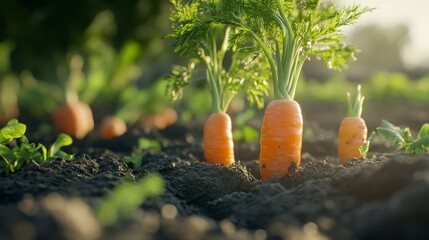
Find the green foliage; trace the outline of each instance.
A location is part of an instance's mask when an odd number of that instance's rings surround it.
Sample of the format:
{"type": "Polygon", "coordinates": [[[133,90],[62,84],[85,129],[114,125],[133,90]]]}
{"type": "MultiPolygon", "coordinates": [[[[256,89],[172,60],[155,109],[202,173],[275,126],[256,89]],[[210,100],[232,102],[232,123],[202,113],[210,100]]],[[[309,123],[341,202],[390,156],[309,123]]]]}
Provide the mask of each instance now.
{"type": "Polygon", "coordinates": [[[24,165],[31,161],[36,162],[48,162],[53,161],[58,158],[62,158],[66,160],[71,160],[75,157],[62,151],[59,149],[72,143],[72,138],[69,136],[61,133],[56,140],[48,150],[44,145],[40,144],[30,143],[24,134],[26,131],[26,125],[19,123],[16,119],[12,119],[7,124],[7,125],[0,129],[0,172],[13,173],[22,169],[24,165]]]}
{"type": "Polygon", "coordinates": [[[247,47],[254,44],[248,39],[255,41],[258,48],[252,48],[257,51],[262,51],[270,64],[275,94],[276,98],[293,98],[302,66],[307,59],[311,56],[324,60],[329,68],[337,69],[346,68],[346,60],[354,58],[355,48],[344,43],[345,36],[339,28],[353,24],[362,14],[372,10],[356,4],[338,9],[332,2],[323,2],[316,0],[283,1],[279,0],[228,0],[218,6],[211,4],[209,13],[213,13],[213,21],[223,23],[237,28],[234,44],[241,47],[247,47]]]}
{"type": "Polygon", "coordinates": [[[236,127],[233,131],[233,137],[234,141],[240,141],[248,143],[254,142],[258,140],[260,135],[258,131],[253,127],[248,124],[248,121],[253,118],[256,114],[254,110],[250,109],[249,109],[244,112],[239,114],[234,118],[234,122],[236,127]]]}
{"type": "Polygon", "coordinates": [[[397,98],[398,99],[406,97],[407,93],[407,89],[410,85],[410,80],[405,74],[392,72],[378,72],[373,74],[369,80],[368,84],[369,88],[374,94],[371,94],[374,98],[379,99],[397,98]]]}
{"type": "Polygon", "coordinates": [[[377,101],[396,100],[406,100],[414,104],[418,105],[425,104],[429,102],[429,75],[424,76],[418,79],[411,79],[406,75],[402,73],[394,72],[377,72],[372,75],[368,81],[367,88],[367,95],[368,97],[377,101]]]}
{"type": "MultiPolygon", "coordinates": [[[[305,79],[303,76],[300,84],[297,88],[297,98],[301,103],[306,102],[321,101],[335,103],[344,104],[344,92],[348,91],[352,88],[352,84],[345,79],[343,75],[335,75],[325,81],[316,80],[310,79],[305,79]]],[[[367,88],[364,88],[363,91],[367,88]]]]}
{"type": "Polygon", "coordinates": [[[144,158],[144,157],[149,151],[153,152],[157,152],[161,151],[161,143],[158,141],[146,138],[140,138],[138,142],[138,146],[134,149],[130,156],[125,156],[124,159],[128,166],[129,166],[134,169],[140,167],[144,158]]]}
{"type": "Polygon", "coordinates": [[[136,41],[142,49],[141,55],[148,59],[160,54],[160,50],[166,42],[160,39],[168,28],[168,0],[148,1],[135,0],[123,1],[94,1],[78,0],[71,2],[44,1],[30,4],[26,1],[2,0],[0,4],[0,24],[2,31],[0,31],[0,39],[8,40],[16,45],[12,67],[18,72],[25,70],[31,71],[37,79],[41,79],[46,82],[54,83],[58,80],[54,77],[57,70],[52,68],[68,57],[71,51],[83,49],[85,40],[96,35],[105,37],[111,46],[117,50],[128,41],[136,41]]]}
{"type": "Polygon", "coordinates": [[[417,154],[424,153],[429,151],[429,123],[426,123],[421,126],[420,130],[416,139],[413,138],[410,128],[407,127],[403,128],[398,127],[387,121],[383,120],[380,126],[372,133],[371,133],[367,143],[362,150],[367,149],[369,144],[373,137],[379,135],[388,142],[396,149],[400,149],[410,154],[417,154]]]}
{"type": "Polygon", "coordinates": [[[347,94],[347,101],[348,105],[347,112],[347,116],[352,117],[360,117],[362,113],[363,107],[364,96],[361,95],[361,85],[357,85],[356,91],[354,95],[352,96],[348,91],[347,94]]]}
{"type": "Polygon", "coordinates": [[[145,114],[150,115],[157,114],[167,106],[171,104],[169,96],[166,96],[165,92],[166,84],[162,79],[158,79],[148,86],[144,88],[139,88],[135,86],[131,85],[123,89],[119,96],[116,102],[117,106],[115,115],[128,123],[132,124],[136,122],[141,116],[145,114]]]}
{"type": "Polygon", "coordinates": [[[162,178],[159,174],[151,173],[142,178],[138,183],[130,182],[124,182],[114,188],[113,191],[108,194],[108,196],[99,203],[96,208],[96,215],[100,222],[105,225],[111,225],[120,220],[124,220],[129,219],[132,215],[146,199],[158,196],[163,193],[165,186],[164,180],[162,178]]]}
{"type": "Polygon", "coordinates": [[[183,88],[189,85],[191,77],[197,63],[198,64],[199,63],[198,59],[190,59],[187,66],[174,65],[172,69],[171,75],[167,78],[165,79],[169,82],[166,86],[166,92],[171,96],[171,100],[173,101],[177,101],[183,97],[183,88]]]}
{"type": "MultiPolygon", "coordinates": [[[[401,73],[393,72],[375,72],[372,77],[362,83],[362,95],[365,95],[365,101],[367,101],[369,106],[374,103],[393,102],[406,101],[413,105],[426,105],[429,101],[429,76],[424,76],[417,79],[413,79],[401,73]]],[[[347,80],[341,73],[335,75],[324,81],[308,79],[303,78],[300,83],[297,89],[297,93],[300,102],[309,102],[320,101],[343,104],[343,92],[346,92],[353,87],[354,83],[347,80]]]]}
{"type": "Polygon", "coordinates": [[[211,93],[212,109],[213,112],[225,112],[233,97],[242,89],[251,103],[255,104],[259,107],[263,107],[263,96],[268,93],[268,74],[264,70],[268,66],[256,55],[250,55],[240,51],[235,47],[230,44],[231,37],[237,29],[215,23],[214,19],[217,3],[207,0],[203,0],[193,1],[186,3],[176,0],[172,0],[173,7],[171,11],[170,19],[172,22],[172,33],[166,36],[175,40],[175,51],[181,55],[198,56],[199,60],[191,59],[187,67],[175,66],[173,68],[172,74],[166,78],[168,83],[167,88],[167,93],[171,95],[173,100],[179,99],[182,95],[182,88],[188,85],[198,63],[203,63],[205,70],[205,76],[198,75],[192,78],[205,78],[211,93]],[[227,60],[231,63],[226,67],[227,60]]]}

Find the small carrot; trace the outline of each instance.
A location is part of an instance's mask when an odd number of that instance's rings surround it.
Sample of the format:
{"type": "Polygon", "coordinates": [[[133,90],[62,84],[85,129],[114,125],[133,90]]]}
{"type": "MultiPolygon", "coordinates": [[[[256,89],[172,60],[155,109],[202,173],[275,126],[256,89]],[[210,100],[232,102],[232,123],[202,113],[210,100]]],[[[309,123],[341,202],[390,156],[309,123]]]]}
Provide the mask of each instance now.
{"type": "Polygon", "coordinates": [[[297,171],[300,164],[302,142],[303,122],[301,110],[299,104],[295,101],[291,99],[280,99],[278,100],[274,100],[269,103],[265,111],[261,132],[260,147],[260,171],[261,179],[264,180],[275,176],[279,176],[287,174],[292,174],[297,171]]]}
{"type": "Polygon", "coordinates": [[[122,135],[126,132],[127,128],[126,123],[120,118],[112,116],[108,116],[103,119],[98,132],[100,138],[103,139],[111,139],[122,135]]]}
{"type": "Polygon", "coordinates": [[[207,120],[204,127],[204,134],[203,138],[204,142],[204,156],[205,160],[209,163],[219,163],[225,165],[230,165],[234,163],[234,152],[232,132],[231,119],[227,113],[212,113],[207,120]]]}
{"type": "Polygon", "coordinates": [[[165,120],[164,119],[166,126],[168,126],[173,124],[177,122],[178,116],[176,110],[171,107],[166,107],[162,110],[161,115],[165,120]]]}
{"type": "Polygon", "coordinates": [[[177,111],[170,107],[165,107],[161,112],[157,114],[145,115],[142,116],[139,121],[142,126],[146,128],[155,129],[163,129],[176,122],[178,117],[177,116],[177,111]]]}
{"type": "Polygon", "coordinates": [[[92,111],[88,104],[80,102],[77,100],[72,101],[68,101],[63,105],[56,109],[53,113],[53,121],[58,130],[71,136],[81,139],[87,135],[94,127],[94,121],[92,111]]]}
{"type": "Polygon", "coordinates": [[[355,96],[353,97],[347,92],[348,106],[348,110],[347,115],[342,121],[339,128],[338,145],[338,155],[340,164],[344,164],[348,160],[355,158],[362,158],[366,156],[358,150],[359,148],[365,144],[367,140],[367,127],[364,119],[361,118],[364,96],[361,96],[361,86],[358,84],[355,96]]]}

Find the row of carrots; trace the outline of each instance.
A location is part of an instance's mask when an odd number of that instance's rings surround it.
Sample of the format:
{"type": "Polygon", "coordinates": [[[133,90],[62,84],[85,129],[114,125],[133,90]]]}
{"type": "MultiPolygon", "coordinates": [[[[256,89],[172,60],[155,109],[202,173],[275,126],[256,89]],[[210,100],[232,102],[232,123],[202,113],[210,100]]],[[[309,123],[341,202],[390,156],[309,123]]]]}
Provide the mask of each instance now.
{"type": "MultiPolygon", "coordinates": [[[[338,70],[345,69],[347,60],[354,59],[357,49],[345,43],[345,35],[340,29],[345,26],[353,24],[363,14],[373,9],[355,4],[338,8],[332,1],[283,1],[279,0],[269,1],[244,1],[234,0],[222,1],[218,4],[212,4],[205,0],[188,1],[178,0],[171,0],[172,6],[171,11],[172,33],[167,36],[175,40],[174,51],[179,54],[190,57],[196,57],[204,63],[208,88],[210,89],[213,113],[209,117],[204,128],[204,155],[207,162],[231,165],[235,162],[231,129],[231,120],[225,110],[233,94],[240,90],[256,102],[255,96],[265,95],[265,83],[269,82],[270,94],[273,98],[266,107],[261,128],[259,162],[261,179],[268,179],[277,176],[296,173],[300,167],[303,126],[303,120],[300,105],[294,99],[302,68],[304,64],[310,57],[323,60],[328,68],[338,70]],[[227,50],[231,57],[231,65],[224,69],[227,64],[223,62],[227,50]],[[247,57],[252,57],[252,61],[246,62],[247,57]],[[268,71],[270,76],[261,76],[268,71]],[[254,88],[246,91],[249,85],[254,88]],[[237,69],[244,69],[244,71],[232,71],[237,69]],[[235,92],[227,92],[234,88],[235,92]]],[[[367,129],[361,116],[363,99],[358,86],[356,94],[349,97],[349,115],[342,121],[339,131],[338,155],[341,164],[350,159],[363,157],[358,148],[366,142],[367,129]]],[[[188,85],[190,69],[170,78],[172,89],[188,85]]]]}
{"type": "MultiPolygon", "coordinates": [[[[271,178],[275,176],[291,175],[298,171],[300,163],[303,127],[302,113],[299,104],[293,100],[286,100],[283,99],[271,101],[266,108],[261,130],[260,151],[260,174],[262,180],[271,178]]],[[[359,84],[354,95],[347,93],[348,101],[348,107],[347,116],[343,118],[339,127],[338,136],[338,156],[340,164],[344,164],[349,160],[365,157],[365,153],[361,152],[360,148],[365,145],[367,138],[367,127],[364,119],[361,117],[364,98],[361,94],[361,87],[359,84]]],[[[206,161],[210,163],[222,164],[227,166],[235,163],[234,154],[234,149],[231,131],[231,121],[229,116],[224,113],[214,113],[207,120],[204,131],[204,150],[206,161]]]]}
{"type": "MultiPolygon", "coordinates": [[[[78,139],[84,138],[87,134],[93,130],[95,126],[94,121],[93,112],[88,104],[75,99],[76,100],[68,101],[63,105],[58,107],[53,113],[53,122],[56,128],[61,132],[65,133],[78,139]]],[[[99,125],[97,133],[100,139],[109,139],[123,135],[127,130],[127,125],[124,120],[115,116],[105,116],[99,125]]],[[[176,122],[177,120],[177,113],[172,107],[167,107],[157,115],[149,115],[141,117],[139,123],[142,126],[153,129],[162,129],[176,122]]]]}

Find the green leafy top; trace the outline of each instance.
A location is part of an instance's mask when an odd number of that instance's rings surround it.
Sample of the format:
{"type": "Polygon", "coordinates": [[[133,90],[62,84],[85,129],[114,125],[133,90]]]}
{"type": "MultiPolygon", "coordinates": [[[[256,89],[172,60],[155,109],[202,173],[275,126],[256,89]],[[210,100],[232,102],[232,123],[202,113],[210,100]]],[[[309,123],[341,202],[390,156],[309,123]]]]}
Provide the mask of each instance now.
{"type": "Polygon", "coordinates": [[[361,95],[361,85],[358,85],[355,93],[352,97],[348,91],[347,94],[347,103],[348,101],[347,116],[350,117],[361,117],[363,106],[364,96],[361,95]]]}
{"type": "Polygon", "coordinates": [[[269,72],[263,70],[268,66],[256,55],[251,56],[240,51],[230,43],[230,36],[235,34],[236,29],[215,22],[212,16],[216,13],[212,11],[217,8],[215,2],[210,0],[199,0],[184,4],[178,0],[172,0],[173,8],[171,11],[172,28],[173,32],[166,37],[175,39],[175,51],[182,55],[190,55],[195,57],[190,59],[188,66],[174,66],[171,75],[167,77],[167,92],[171,95],[173,100],[179,99],[182,95],[182,88],[189,84],[191,79],[200,77],[194,75],[198,64],[203,63],[205,70],[205,74],[211,94],[212,102],[212,110],[215,112],[225,112],[233,97],[237,94],[240,89],[244,91],[247,97],[251,103],[255,103],[261,108],[263,104],[263,97],[268,91],[268,84],[267,80],[269,72]],[[230,63],[228,68],[224,67],[227,56],[230,63]]]}
{"type": "Polygon", "coordinates": [[[376,136],[380,136],[391,144],[394,148],[401,149],[410,154],[418,154],[422,153],[429,152],[429,122],[422,125],[419,131],[416,139],[413,138],[411,131],[409,127],[401,128],[385,120],[382,120],[381,124],[375,131],[371,133],[366,144],[362,147],[361,151],[367,151],[369,147],[370,141],[376,136]]]}
{"type": "Polygon", "coordinates": [[[293,99],[301,69],[305,61],[311,56],[324,60],[328,67],[337,70],[346,67],[346,61],[350,58],[354,59],[355,48],[344,43],[345,36],[339,28],[353,24],[363,13],[373,10],[356,4],[338,9],[333,3],[328,2],[321,4],[321,0],[229,0],[207,5],[211,17],[206,16],[203,20],[195,25],[196,30],[186,36],[190,38],[202,33],[199,23],[206,22],[211,18],[215,22],[223,23],[236,28],[237,35],[233,37],[233,43],[254,51],[262,51],[267,59],[271,69],[275,98],[293,99]],[[252,48],[254,40],[257,46],[252,48]]]}
{"type": "Polygon", "coordinates": [[[0,129],[0,172],[12,173],[22,169],[24,165],[31,161],[35,163],[40,162],[52,161],[58,158],[62,158],[66,160],[71,160],[75,157],[59,149],[72,144],[72,138],[65,134],[59,134],[56,140],[48,150],[43,144],[30,143],[24,134],[26,131],[26,125],[18,122],[16,119],[11,119],[4,127],[0,129]],[[10,144],[14,140],[18,143],[10,144]]]}

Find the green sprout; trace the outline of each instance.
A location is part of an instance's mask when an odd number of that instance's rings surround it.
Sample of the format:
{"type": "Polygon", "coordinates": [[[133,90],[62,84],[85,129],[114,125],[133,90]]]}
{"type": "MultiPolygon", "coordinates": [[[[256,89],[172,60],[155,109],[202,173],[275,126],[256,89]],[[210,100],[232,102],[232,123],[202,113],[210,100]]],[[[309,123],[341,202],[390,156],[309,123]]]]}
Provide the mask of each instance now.
{"type": "Polygon", "coordinates": [[[38,163],[47,162],[51,162],[58,158],[61,158],[67,160],[72,160],[75,156],[66,153],[60,149],[65,146],[72,145],[72,138],[65,134],[60,133],[56,140],[49,149],[42,144],[30,143],[25,135],[26,129],[26,125],[18,122],[16,119],[11,119],[4,127],[0,129],[0,172],[13,173],[22,169],[27,163],[32,162],[37,165],[38,163]]]}

